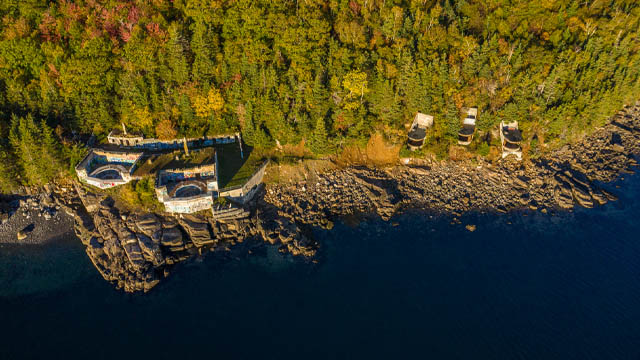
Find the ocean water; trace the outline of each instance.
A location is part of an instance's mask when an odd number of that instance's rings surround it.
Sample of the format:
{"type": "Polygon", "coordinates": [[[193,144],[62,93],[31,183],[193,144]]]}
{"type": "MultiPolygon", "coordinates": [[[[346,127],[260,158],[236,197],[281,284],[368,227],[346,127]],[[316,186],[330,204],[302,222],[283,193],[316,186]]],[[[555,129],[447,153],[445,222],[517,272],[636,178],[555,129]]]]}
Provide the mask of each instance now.
{"type": "Polygon", "coordinates": [[[98,276],[77,240],[69,238],[42,247],[0,247],[0,359],[112,359],[116,358],[177,359],[200,357],[210,359],[395,359],[399,358],[474,359],[640,359],[640,201],[640,176],[609,185],[621,200],[599,208],[544,215],[539,213],[475,214],[462,217],[463,225],[451,225],[449,218],[431,218],[423,214],[404,214],[388,222],[367,220],[354,227],[338,223],[333,230],[315,232],[323,247],[318,264],[309,264],[278,253],[275,249],[247,258],[233,260],[212,254],[177,267],[171,276],[147,295],[132,295],[117,291],[98,276]],[[477,224],[476,232],[465,231],[464,224],[477,224]]]}

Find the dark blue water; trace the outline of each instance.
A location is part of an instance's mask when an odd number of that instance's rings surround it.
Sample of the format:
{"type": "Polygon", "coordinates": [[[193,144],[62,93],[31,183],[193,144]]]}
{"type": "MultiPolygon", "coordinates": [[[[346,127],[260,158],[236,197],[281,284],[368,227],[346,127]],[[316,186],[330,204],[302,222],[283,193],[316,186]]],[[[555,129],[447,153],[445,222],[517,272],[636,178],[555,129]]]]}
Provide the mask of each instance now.
{"type": "Polygon", "coordinates": [[[460,225],[450,225],[448,219],[431,219],[423,215],[402,215],[395,224],[371,220],[353,228],[338,224],[332,231],[316,232],[324,248],[319,265],[307,264],[271,251],[265,255],[223,262],[211,255],[180,267],[148,295],[130,295],[116,291],[99,277],[75,239],[35,248],[0,247],[0,359],[44,358],[101,359],[126,358],[178,359],[195,357],[244,359],[265,358],[290,359],[362,358],[541,359],[640,359],[640,201],[640,180],[637,176],[618,183],[621,201],[600,208],[553,215],[534,214],[474,215],[462,219],[479,227],[473,234],[460,225]]]}

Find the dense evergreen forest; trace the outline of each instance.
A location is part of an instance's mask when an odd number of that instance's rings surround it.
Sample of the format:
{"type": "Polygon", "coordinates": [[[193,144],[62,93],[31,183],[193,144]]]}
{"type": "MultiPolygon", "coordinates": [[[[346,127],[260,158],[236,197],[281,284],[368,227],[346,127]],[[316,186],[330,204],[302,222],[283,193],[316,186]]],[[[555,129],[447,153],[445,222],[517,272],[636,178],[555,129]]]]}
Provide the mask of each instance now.
{"type": "Polygon", "coordinates": [[[332,154],[349,144],[366,142],[374,132],[383,134],[391,141],[400,141],[416,111],[432,114],[436,120],[433,141],[441,147],[452,143],[459,127],[461,108],[474,105],[480,107],[479,130],[488,130],[503,120],[519,120],[528,145],[559,144],[601,123],[623,105],[640,99],[640,3],[636,0],[137,0],[82,1],[6,0],[0,1],[0,136],[0,188],[6,191],[19,184],[43,184],[76,161],[81,151],[66,140],[70,133],[105,135],[122,122],[132,130],[162,138],[242,131],[246,143],[261,148],[302,143],[315,154],[332,154]]]}

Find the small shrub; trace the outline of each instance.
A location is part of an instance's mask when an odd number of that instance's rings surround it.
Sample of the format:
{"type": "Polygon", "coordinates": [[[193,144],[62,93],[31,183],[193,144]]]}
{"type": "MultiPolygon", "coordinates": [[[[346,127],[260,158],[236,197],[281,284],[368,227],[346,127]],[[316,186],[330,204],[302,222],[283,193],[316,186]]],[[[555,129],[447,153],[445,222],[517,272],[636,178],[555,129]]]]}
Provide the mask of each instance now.
{"type": "Polygon", "coordinates": [[[69,146],[63,146],[62,151],[63,156],[67,163],[68,167],[68,171],[70,175],[75,176],[75,166],[85,157],[87,153],[87,149],[83,147],[74,144],[69,146]]]}
{"type": "Polygon", "coordinates": [[[122,201],[132,207],[153,211],[158,210],[162,210],[162,206],[159,202],[156,197],[154,185],[154,177],[150,176],[140,180],[131,182],[119,188],[116,196],[122,201]]]}
{"type": "Polygon", "coordinates": [[[483,142],[478,145],[476,150],[477,154],[478,154],[484,157],[488,156],[490,152],[490,146],[485,142],[483,142]]]}
{"type": "Polygon", "coordinates": [[[229,202],[230,201],[223,197],[219,197],[214,200],[214,204],[216,204],[222,206],[227,205],[229,202]]]}

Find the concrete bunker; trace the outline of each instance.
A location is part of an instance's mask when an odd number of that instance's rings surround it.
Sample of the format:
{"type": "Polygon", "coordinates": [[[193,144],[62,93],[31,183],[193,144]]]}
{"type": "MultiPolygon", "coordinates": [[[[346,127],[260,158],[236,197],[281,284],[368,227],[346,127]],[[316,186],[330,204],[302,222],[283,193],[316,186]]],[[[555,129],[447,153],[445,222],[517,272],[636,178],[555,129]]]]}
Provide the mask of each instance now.
{"type": "Polygon", "coordinates": [[[131,152],[125,151],[94,148],[85,157],[75,168],[77,174],[80,180],[86,183],[103,189],[125,184],[136,178],[132,175],[139,161],[142,156],[142,152],[131,152]]]}
{"type": "Polygon", "coordinates": [[[503,120],[500,125],[500,133],[502,148],[502,157],[503,159],[510,155],[515,155],[518,160],[522,160],[522,152],[521,143],[523,138],[521,133],[518,127],[518,122],[516,121],[510,123],[506,123],[505,124],[503,120]]]}
{"type": "Polygon", "coordinates": [[[191,213],[212,207],[214,192],[218,189],[217,168],[217,153],[212,146],[204,149],[182,152],[178,151],[166,154],[159,155],[150,160],[156,168],[160,168],[156,175],[155,191],[159,201],[164,204],[166,212],[179,213],[191,213]]]}
{"type": "Polygon", "coordinates": [[[464,146],[468,145],[472,142],[476,129],[476,120],[478,109],[474,107],[467,109],[467,115],[463,121],[462,126],[458,134],[458,144],[464,146]]]}
{"type": "Polygon", "coordinates": [[[410,150],[413,151],[417,150],[423,147],[425,142],[426,135],[427,129],[433,126],[434,119],[432,115],[428,115],[420,113],[417,113],[414,119],[409,132],[408,137],[407,144],[410,150]]]}

